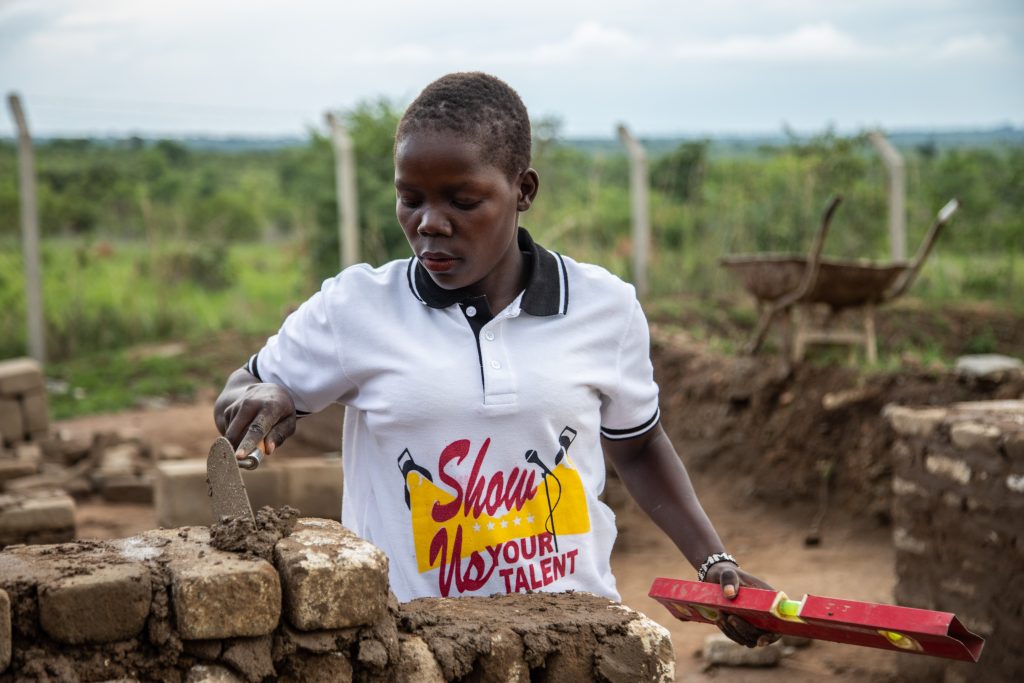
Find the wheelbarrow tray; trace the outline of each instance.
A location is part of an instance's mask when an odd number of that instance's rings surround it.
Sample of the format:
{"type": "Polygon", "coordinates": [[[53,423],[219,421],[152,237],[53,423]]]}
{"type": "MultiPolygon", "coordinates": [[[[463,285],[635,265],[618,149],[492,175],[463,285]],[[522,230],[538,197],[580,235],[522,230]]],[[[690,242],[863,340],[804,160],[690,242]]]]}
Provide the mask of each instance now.
{"type": "MultiPolygon", "coordinates": [[[[835,309],[860,306],[883,301],[885,294],[910,267],[909,263],[900,261],[881,263],[864,260],[843,260],[821,257],[819,261],[817,275],[808,291],[800,298],[799,302],[827,304],[835,309]]],[[[761,253],[760,254],[728,256],[721,259],[720,263],[740,280],[746,290],[760,302],[769,303],[777,301],[798,288],[807,270],[809,258],[805,255],[761,253]]]]}

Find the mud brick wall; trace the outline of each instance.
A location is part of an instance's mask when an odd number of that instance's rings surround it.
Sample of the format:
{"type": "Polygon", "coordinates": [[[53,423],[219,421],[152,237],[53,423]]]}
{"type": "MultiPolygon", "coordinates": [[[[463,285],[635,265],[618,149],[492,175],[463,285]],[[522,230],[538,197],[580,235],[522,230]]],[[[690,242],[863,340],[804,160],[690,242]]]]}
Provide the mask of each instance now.
{"type": "Polygon", "coordinates": [[[968,628],[987,639],[979,664],[952,664],[926,657],[901,657],[901,673],[909,679],[942,681],[1013,680],[1024,672],[1024,563],[1024,401],[991,401],[955,404],[941,408],[886,407],[885,415],[899,436],[894,447],[893,512],[897,568],[896,600],[902,605],[954,612],[968,628]]]}
{"type": "Polygon", "coordinates": [[[37,362],[29,358],[0,361],[0,450],[13,448],[18,444],[30,441],[38,441],[45,437],[49,428],[48,406],[45,391],[44,378],[41,367],[37,362]]]}
{"type": "Polygon", "coordinates": [[[269,559],[219,550],[210,545],[223,528],[191,527],[152,531],[116,541],[81,541],[57,545],[12,547],[0,552],[0,681],[171,681],[175,682],[352,681],[439,682],[457,680],[494,681],[672,681],[674,658],[667,631],[633,610],[587,594],[524,594],[490,598],[422,599],[401,606],[389,591],[384,553],[328,519],[299,519],[291,533],[264,548],[269,559]]]}

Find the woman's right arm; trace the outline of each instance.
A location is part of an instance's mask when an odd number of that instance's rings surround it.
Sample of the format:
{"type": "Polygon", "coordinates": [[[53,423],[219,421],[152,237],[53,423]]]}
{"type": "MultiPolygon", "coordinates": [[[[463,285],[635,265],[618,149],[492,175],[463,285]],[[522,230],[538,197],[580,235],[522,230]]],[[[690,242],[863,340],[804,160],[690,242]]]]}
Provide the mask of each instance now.
{"type": "Polygon", "coordinates": [[[262,444],[267,455],[271,453],[294,433],[296,425],[296,413],[293,399],[285,389],[277,384],[261,382],[245,369],[241,368],[232,373],[214,404],[214,417],[217,428],[231,443],[236,450],[236,457],[243,458],[262,444]]]}

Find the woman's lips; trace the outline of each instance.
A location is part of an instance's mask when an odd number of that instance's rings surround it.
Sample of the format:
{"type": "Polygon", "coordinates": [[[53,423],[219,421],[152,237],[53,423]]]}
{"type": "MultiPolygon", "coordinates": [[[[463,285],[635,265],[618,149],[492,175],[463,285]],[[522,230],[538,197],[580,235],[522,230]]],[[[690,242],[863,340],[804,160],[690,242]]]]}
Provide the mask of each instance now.
{"type": "Polygon", "coordinates": [[[445,272],[451,269],[459,259],[445,254],[425,253],[420,255],[420,260],[424,267],[433,272],[445,272]]]}

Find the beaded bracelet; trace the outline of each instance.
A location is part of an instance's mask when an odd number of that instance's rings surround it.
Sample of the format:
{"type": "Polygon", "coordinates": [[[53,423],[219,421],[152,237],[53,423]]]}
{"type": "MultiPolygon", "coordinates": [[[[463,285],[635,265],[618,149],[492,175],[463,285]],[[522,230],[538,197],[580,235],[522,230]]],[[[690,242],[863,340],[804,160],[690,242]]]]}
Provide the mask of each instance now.
{"type": "Polygon", "coordinates": [[[700,567],[697,575],[699,581],[703,582],[708,572],[715,564],[725,561],[731,562],[738,567],[739,565],[735,558],[727,553],[723,552],[711,554],[700,567]]]}

